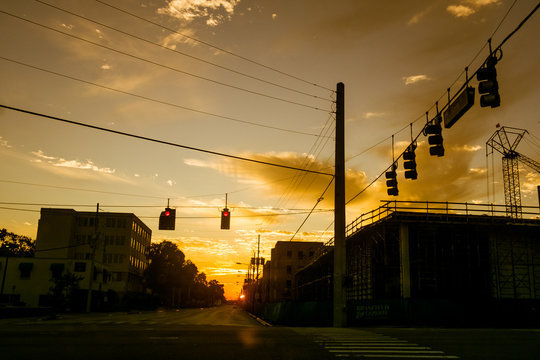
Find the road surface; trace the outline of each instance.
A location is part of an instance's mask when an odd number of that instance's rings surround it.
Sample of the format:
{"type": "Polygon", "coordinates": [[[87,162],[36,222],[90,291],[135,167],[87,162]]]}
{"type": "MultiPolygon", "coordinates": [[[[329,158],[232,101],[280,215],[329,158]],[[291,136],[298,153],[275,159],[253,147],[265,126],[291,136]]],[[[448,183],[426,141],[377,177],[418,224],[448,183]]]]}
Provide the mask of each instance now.
{"type": "Polygon", "coordinates": [[[2,359],[16,360],[37,359],[157,359],[161,360],[172,359],[254,359],[258,360],[271,359],[281,360],[296,359],[322,360],[329,359],[421,359],[520,360],[537,359],[540,352],[540,330],[530,329],[442,329],[414,328],[308,328],[266,327],[242,310],[231,305],[207,309],[183,309],[176,311],[166,311],[131,313],[98,313],[74,315],[63,315],[53,319],[0,319],[0,355],[2,359]]]}

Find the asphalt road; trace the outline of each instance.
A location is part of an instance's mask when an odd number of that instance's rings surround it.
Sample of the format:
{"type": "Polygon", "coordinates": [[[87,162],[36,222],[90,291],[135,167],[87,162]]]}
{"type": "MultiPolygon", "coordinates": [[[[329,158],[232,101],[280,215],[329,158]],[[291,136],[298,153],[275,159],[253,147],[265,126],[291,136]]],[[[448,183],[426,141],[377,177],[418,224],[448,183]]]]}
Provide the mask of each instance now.
{"type": "Polygon", "coordinates": [[[305,328],[265,327],[241,310],[230,305],[208,309],[184,309],[177,311],[160,311],[156,312],[66,315],[53,319],[0,319],[0,359],[83,359],[236,359],[276,360],[303,359],[315,360],[352,358],[377,359],[420,359],[523,360],[540,358],[540,330],[512,329],[376,328],[305,328]]]}
{"type": "Polygon", "coordinates": [[[258,359],[307,359],[312,360],[333,358],[320,345],[312,341],[307,337],[288,328],[268,327],[263,326],[241,310],[228,306],[210,309],[188,309],[177,311],[149,312],[134,314],[93,314],[76,316],[72,315],[49,320],[41,319],[12,319],[0,321],[0,358],[8,360],[25,359],[153,359],[258,359]]]}

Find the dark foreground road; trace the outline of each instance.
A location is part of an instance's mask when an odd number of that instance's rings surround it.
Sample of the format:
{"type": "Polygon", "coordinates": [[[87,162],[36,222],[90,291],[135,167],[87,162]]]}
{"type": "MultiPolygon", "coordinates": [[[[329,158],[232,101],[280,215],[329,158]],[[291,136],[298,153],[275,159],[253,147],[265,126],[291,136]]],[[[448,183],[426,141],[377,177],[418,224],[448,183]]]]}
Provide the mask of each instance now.
{"type": "Polygon", "coordinates": [[[0,358],[8,360],[23,359],[41,360],[50,359],[93,359],[195,359],[308,359],[312,360],[333,358],[322,347],[305,336],[287,328],[264,327],[240,310],[229,307],[222,307],[214,309],[196,310],[189,309],[176,312],[158,312],[135,314],[96,314],[76,316],[66,316],[52,320],[22,319],[0,320],[0,358]]]}
{"type": "Polygon", "coordinates": [[[296,359],[322,360],[327,359],[408,359],[532,360],[540,358],[540,330],[508,329],[438,329],[416,328],[304,328],[264,327],[242,310],[230,306],[208,309],[187,309],[157,312],[67,315],[54,319],[10,319],[0,320],[0,359],[56,359],[147,359],[151,360],[182,359],[254,359],[258,360],[271,359],[281,360],[296,359]]]}

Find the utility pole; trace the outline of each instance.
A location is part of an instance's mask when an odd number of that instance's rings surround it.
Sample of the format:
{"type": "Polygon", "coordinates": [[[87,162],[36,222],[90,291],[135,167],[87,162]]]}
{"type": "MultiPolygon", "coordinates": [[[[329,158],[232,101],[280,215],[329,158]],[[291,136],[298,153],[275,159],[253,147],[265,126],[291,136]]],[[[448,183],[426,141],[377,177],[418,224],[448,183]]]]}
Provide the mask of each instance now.
{"type": "Polygon", "coordinates": [[[260,254],[260,233],[258,236],[257,257],[256,264],[257,268],[256,279],[258,282],[259,276],[259,272],[260,254]]]}
{"type": "Polygon", "coordinates": [[[333,323],[334,327],[346,327],[346,304],[344,284],[346,269],[346,258],[345,229],[346,225],[345,212],[345,167],[344,120],[344,83],[338,83],[336,93],[336,113],[335,168],[334,224],[334,262],[333,285],[333,323]]]}
{"type": "Polygon", "coordinates": [[[92,250],[91,265],[89,271],[90,275],[89,276],[89,286],[87,300],[86,312],[91,312],[92,294],[93,282],[94,272],[95,260],[95,256],[98,238],[98,223],[99,207],[99,203],[97,203],[95,221],[95,231],[94,238],[90,246],[92,250]]]}

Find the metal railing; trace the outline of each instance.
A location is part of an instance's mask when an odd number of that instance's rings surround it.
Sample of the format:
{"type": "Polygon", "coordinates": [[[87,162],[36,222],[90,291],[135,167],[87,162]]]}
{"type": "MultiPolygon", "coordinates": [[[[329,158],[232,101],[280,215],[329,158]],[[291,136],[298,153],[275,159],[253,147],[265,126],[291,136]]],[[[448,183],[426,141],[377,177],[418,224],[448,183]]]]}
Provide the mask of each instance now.
{"type": "MultiPolygon", "coordinates": [[[[381,221],[395,212],[411,212],[428,215],[436,214],[441,215],[446,215],[447,219],[452,215],[478,216],[501,217],[512,222],[519,222],[521,219],[512,218],[507,216],[506,205],[453,202],[410,201],[382,200],[383,204],[378,208],[361,215],[346,226],[346,236],[349,236],[366,226],[381,221]]],[[[521,206],[523,218],[534,219],[540,219],[540,208],[532,206],[521,206]]]]}
{"type": "MultiPolygon", "coordinates": [[[[445,202],[423,201],[412,201],[380,200],[383,204],[378,208],[362,214],[346,226],[346,238],[357,232],[366,226],[376,223],[386,218],[396,212],[412,212],[416,214],[425,214],[426,218],[432,214],[445,215],[447,220],[451,220],[453,215],[477,216],[487,216],[493,218],[503,218],[505,221],[518,223],[524,219],[540,219],[540,207],[530,206],[521,206],[523,218],[515,218],[507,216],[507,212],[506,205],[494,204],[486,204],[462,202],[445,202]]],[[[334,238],[330,238],[316,254],[315,259],[327,253],[330,247],[334,246],[334,238]]]]}

